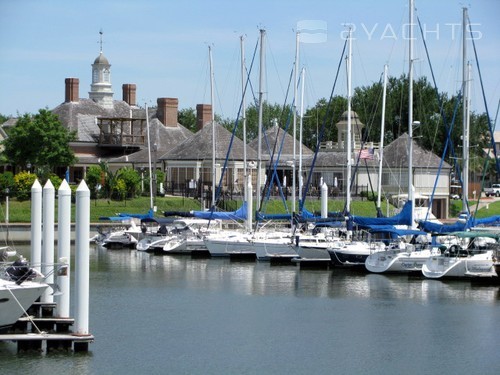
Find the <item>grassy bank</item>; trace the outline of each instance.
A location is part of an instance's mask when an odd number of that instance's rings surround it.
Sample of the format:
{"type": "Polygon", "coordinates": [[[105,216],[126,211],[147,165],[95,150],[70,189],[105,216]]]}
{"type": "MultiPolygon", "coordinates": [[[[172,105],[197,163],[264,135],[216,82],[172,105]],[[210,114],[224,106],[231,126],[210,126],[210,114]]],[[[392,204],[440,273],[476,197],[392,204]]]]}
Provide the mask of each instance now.
{"type": "MultiPolygon", "coordinates": [[[[91,201],[90,210],[92,222],[99,222],[99,217],[106,216],[113,216],[120,212],[135,213],[146,213],[150,205],[150,199],[147,197],[140,197],[135,199],[120,201],[99,199],[91,201]]],[[[182,211],[201,210],[200,202],[192,198],[172,197],[157,197],[154,202],[157,207],[156,216],[163,216],[163,211],[182,211]]],[[[14,223],[29,223],[31,220],[31,202],[27,201],[19,202],[16,200],[11,199],[9,203],[9,222],[14,223]]],[[[351,212],[356,215],[372,217],[376,216],[374,201],[363,201],[352,201],[351,206],[351,212]]],[[[478,211],[477,217],[485,217],[495,215],[500,215],[500,201],[489,204],[488,209],[484,208],[478,211]]],[[[284,213],[282,200],[277,199],[271,199],[265,206],[265,213],[284,213]]],[[[306,201],[306,209],[312,212],[319,212],[321,209],[321,203],[319,199],[311,199],[306,201]]],[[[344,201],[330,199],[328,205],[328,211],[342,211],[344,206],[344,201]]],[[[457,217],[461,209],[461,201],[451,201],[451,209],[450,217],[457,217]]],[[[226,204],[227,210],[234,210],[238,208],[241,203],[240,201],[228,201],[226,204]]],[[[0,203],[0,223],[5,223],[5,201],[0,203]]],[[[382,207],[383,214],[387,214],[387,207],[384,201],[382,207]]],[[[74,220],[75,214],[75,206],[73,203],[72,208],[72,217],[74,220]]],[[[393,207],[389,204],[389,215],[393,214],[393,207]]],[[[291,202],[288,200],[288,206],[291,211],[291,202]]],[[[55,213],[57,221],[57,199],[55,213]]],[[[471,206],[477,202],[470,202],[471,206]]]]}
{"type": "MultiPolygon", "coordinates": [[[[90,211],[91,221],[95,222],[99,221],[99,217],[106,216],[113,216],[120,212],[133,213],[146,213],[150,205],[150,199],[147,197],[141,197],[134,199],[121,201],[107,200],[92,200],[90,206],[90,211]]],[[[163,216],[163,211],[183,211],[200,210],[200,202],[192,198],[172,197],[156,197],[155,204],[157,208],[156,216],[163,216]]],[[[31,220],[31,201],[19,201],[11,199],[9,202],[9,222],[14,223],[29,223],[31,220]]],[[[357,215],[375,217],[376,213],[374,202],[373,201],[353,201],[351,205],[351,212],[357,215]]],[[[265,205],[265,213],[284,213],[282,200],[277,199],[272,199],[265,205]]],[[[329,200],[328,211],[341,211],[344,206],[344,200],[329,200]]],[[[317,199],[312,199],[306,202],[306,209],[312,212],[321,210],[321,202],[317,199]]],[[[227,210],[235,210],[241,203],[237,201],[228,201],[226,204],[227,210]]],[[[5,202],[1,202],[0,209],[0,222],[5,223],[5,202]]],[[[75,206],[73,203],[72,208],[72,217],[74,220],[75,214],[75,206]]],[[[57,201],[56,199],[55,215],[57,221],[57,201]]],[[[383,207],[384,214],[386,212],[386,207],[384,202],[383,207]]],[[[289,210],[292,203],[288,202],[289,210]]],[[[390,206],[391,213],[392,215],[392,206],[390,206]]]]}

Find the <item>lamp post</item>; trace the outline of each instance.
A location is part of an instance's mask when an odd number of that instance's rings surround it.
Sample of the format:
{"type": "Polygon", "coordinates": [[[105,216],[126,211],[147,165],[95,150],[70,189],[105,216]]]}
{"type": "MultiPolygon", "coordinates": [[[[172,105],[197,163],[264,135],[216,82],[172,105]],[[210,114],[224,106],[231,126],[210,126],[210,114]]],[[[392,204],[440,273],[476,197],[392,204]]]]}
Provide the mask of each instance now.
{"type": "Polygon", "coordinates": [[[31,168],[32,166],[30,162],[28,162],[26,166],[28,170],[29,175],[31,172],[31,168]]]}

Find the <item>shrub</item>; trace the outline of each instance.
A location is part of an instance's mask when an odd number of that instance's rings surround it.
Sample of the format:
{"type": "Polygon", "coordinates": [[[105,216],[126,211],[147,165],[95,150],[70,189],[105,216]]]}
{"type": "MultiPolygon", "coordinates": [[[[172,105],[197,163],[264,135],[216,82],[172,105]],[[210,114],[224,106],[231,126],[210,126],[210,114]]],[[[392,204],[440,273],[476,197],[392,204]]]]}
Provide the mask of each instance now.
{"type": "Polygon", "coordinates": [[[15,175],[14,178],[16,194],[17,199],[21,201],[30,199],[31,193],[31,188],[37,177],[35,174],[24,171],[15,175]]]}

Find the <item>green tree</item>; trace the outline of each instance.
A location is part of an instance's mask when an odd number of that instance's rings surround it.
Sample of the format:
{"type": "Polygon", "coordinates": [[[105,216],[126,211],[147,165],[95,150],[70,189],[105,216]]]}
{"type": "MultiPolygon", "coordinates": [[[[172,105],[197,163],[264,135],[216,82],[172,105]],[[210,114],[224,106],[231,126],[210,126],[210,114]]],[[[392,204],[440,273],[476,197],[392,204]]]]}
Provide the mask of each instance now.
{"type": "Polygon", "coordinates": [[[19,118],[16,124],[10,131],[7,138],[2,142],[4,149],[3,153],[11,164],[25,168],[30,164],[37,170],[45,173],[49,172],[58,166],[64,166],[73,165],[76,160],[75,156],[68,143],[76,139],[76,134],[67,130],[60,122],[57,116],[46,109],[40,109],[38,114],[33,115],[25,114],[19,118]]]}
{"type": "Polygon", "coordinates": [[[125,190],[127,196],[132,198],[136,196],[140,190],[140,186],[141,178],[138,172],[132,168],[128,167],[124,167],[117,171],[117,179],[123,181],[125,185],[125,190]]]}
{"type": "Polygon", "coordinates": [[[198,130],[197,127],[197,119],[195,110],[192,108],[184,108],[186,109],[181,109],[178,113],[178,119],[179,123],[194,133],[198,130]]]}
{"type": "Polygon", "coordinates": [[[10,117],[0,114],[0,125],[7,121],[9,118],[10,117]]]}
{"type": "Polygon", "coordinates": [[[103,184],[103,180],[105,175],[105,171],[102,167],[102,165],[92,165],[87,169],[86,176],[86,182],[91,193],[91,197],[94,199],[98,197],[99,192],[101,189],[103,184]]]}
{"type": "Polygon", "coordinates": [[[15,187],[15,183],[13,173],[9,171],[0,174],[0,194],[4,194],[6,191],[7,188],[11,191],[13,191],[15,187]]]}

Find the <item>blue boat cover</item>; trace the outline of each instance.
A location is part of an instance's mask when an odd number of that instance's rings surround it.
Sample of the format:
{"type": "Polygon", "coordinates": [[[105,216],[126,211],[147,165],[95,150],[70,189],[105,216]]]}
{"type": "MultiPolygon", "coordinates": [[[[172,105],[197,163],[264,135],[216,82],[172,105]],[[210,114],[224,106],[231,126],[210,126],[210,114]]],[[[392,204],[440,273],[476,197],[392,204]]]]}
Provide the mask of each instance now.
{"type": "Polygon", "coordinates": [[[154,217],[154,213],[152,209],[150,209],[146,214],[120,213],[116,214],[120,217],[136,218],[141,219],[148,218],[152,218],[154,217]]]}
{"type": "Polygon", "coordinates": [[[242,206],[238,210],[231,212],[206,211],[192,211],[193,216],[197,218],[212,220],[216,219],[225,220],[246,220],[247,216],[247,202],[243,202],[242,206]]]}
{"type": "Polygon", "coordinates": [[[402,209],[399,213],[392,217],[377,217],[375,218],[352,215],[353,220],[358,226],[367,227],[374,225],[406,225],[411,226],[411,216],[412,206],[410,201],[405,203],[402,209]]]}
{"type": "Polygon", "coordinates": [[[500,215],[494,215],[494,216],[483,218],[471,218],[466,221],[457,221],[452,224],[443,224],[435,223],[427,221],[423,221],[419,223],[419,227],[424,231],[438,234],[442,234],[456,232],[465,231],[475,226],[486,225],[493,226],[500,225],[500,215]]]}
{"type": "Polygon", "coordinates": [[[386,233],[393,234],[400,237],[400,236],[411,235],[427,235],[427,233],[423,231],[419,230],[411,229],[400,229],[393,227],[395,226],[383,225],[373,225],[368,227],[371,233],[386,233]]]}

